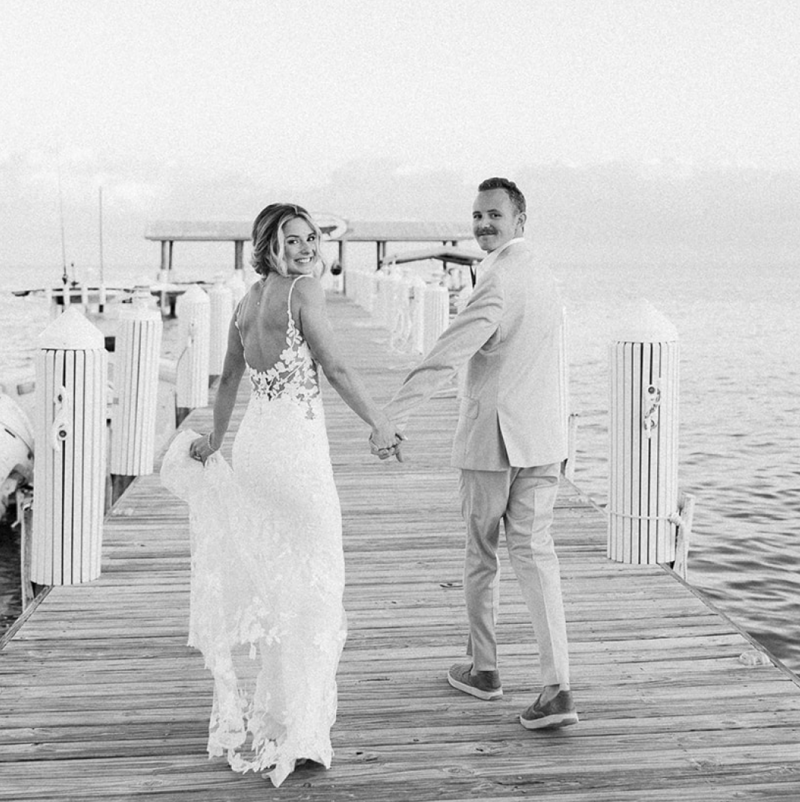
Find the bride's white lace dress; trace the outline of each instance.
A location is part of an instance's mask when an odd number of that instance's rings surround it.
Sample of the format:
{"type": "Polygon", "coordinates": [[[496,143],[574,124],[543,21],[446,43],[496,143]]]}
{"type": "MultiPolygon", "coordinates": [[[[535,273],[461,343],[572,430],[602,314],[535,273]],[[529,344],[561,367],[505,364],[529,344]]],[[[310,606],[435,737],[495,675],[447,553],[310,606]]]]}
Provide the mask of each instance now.
{"type": "Polygon", "coordinates": [[[296,760],[309,759],[330,766],[332,754],[330,731],[336,717],[337,693],[335,677],[346,634],[346,621],[342,601],[344,582],[340,505],[333,478],[316,365],[290,314],[290,295],[286,347],[276,365],[266,373],[249,369],[253,393],[233,445],[233,471],[218,453],[203,466],[187,456],[195,432],[184,432],[175,439],[162,464],[163,484],[190,504],[192,555],[189,644],[201,650],[214,679],[214,695],[209,730],[208,755],[225,755],[234,771],[265,771],[276,786],[294,769],[296,760]]]}

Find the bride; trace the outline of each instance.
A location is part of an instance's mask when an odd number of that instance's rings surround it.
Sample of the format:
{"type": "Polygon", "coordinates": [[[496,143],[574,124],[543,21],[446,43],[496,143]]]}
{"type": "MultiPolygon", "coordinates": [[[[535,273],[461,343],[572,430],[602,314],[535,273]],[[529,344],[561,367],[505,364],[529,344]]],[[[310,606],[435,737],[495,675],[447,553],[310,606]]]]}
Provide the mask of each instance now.
{"type": "Polygon", "coordinates": [[[209,729],[208,755],[226,757],[233,770],[265,772],[277,787],[299,763],[309,759],[330,768],[332,754],[330,731],[336,717],[336,671],[347,631],[343,604],[344,569],[340,508],[332,471],[317,369],[319,365],[340,397],[371,427],[372,448],[393,455],[400,436],[342,357],[326,313],[324,292],[316,277],[321,268],[320,230],[304,208],[289,204],[271,204],[254,221],[252,263],[260,278],[237,306],[230,325],[227,354],[214,405],[213,432],[191,440],[189,449],[176,438],[161,468],[165,484],[189,503],[192,523],[192,575],[189,643],[201,650],[214,679],[214,696],[209,729]],[[217,452],[227,431],[244,369],[248,368],[252,394],[232,446],[232,471],[217,452]]]}

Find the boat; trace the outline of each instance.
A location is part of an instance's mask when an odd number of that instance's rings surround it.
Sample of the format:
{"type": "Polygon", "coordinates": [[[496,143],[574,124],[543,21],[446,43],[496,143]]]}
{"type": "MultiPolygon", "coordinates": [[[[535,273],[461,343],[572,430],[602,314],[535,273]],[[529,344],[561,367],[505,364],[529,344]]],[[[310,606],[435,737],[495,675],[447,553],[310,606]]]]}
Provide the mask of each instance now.
{"type": "Polygon", "coordinates": [[[28,416],[12,397],[4,393],[0,393],[0,521],[4,518],[11,498],[19,486],[32,483],[33,475],[34,441],[32,427],[28,416]]]}

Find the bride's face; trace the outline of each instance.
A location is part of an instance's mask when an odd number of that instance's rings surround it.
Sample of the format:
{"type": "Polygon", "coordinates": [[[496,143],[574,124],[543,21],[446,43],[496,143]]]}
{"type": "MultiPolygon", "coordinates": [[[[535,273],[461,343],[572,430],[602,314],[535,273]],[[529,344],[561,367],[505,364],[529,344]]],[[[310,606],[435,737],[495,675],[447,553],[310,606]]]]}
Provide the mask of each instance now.
{"type": "Polygon", "coordinates": [[[311,274],[318,259],[318,245],[316,233],[303,218],[297,217],[287,222],[283,227],[284,239],[284,257],[287,268],[289,274],[311,274]]]}

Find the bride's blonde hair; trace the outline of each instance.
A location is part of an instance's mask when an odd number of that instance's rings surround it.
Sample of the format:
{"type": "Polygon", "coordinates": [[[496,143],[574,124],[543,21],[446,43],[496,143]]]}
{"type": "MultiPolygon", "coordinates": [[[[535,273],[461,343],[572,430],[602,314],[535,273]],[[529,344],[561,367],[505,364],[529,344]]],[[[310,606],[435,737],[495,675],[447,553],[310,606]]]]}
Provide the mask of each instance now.
{"type": "Polygon", "coordinates": [[[253,268],[260,275],[265,276],[271,271],[287,277],[288,271],[285,259],[285,240],[284,227],[286,223],[295,218],[302,218],[317,235],[317,262],[314,269],[314,275],[319,276],[325,272],[327,265],[322,253],[322,232],[307,210],[295,204],[275,203],[267,206],[259,213],[254,222],[252,232],[253,247],[250,261],[253,268]]]}

